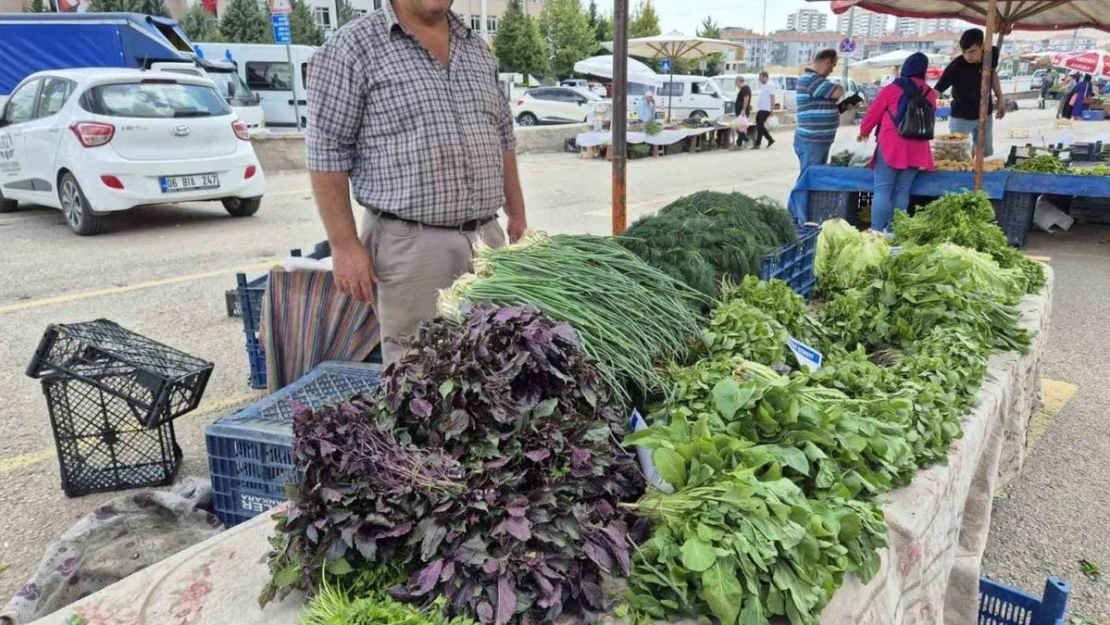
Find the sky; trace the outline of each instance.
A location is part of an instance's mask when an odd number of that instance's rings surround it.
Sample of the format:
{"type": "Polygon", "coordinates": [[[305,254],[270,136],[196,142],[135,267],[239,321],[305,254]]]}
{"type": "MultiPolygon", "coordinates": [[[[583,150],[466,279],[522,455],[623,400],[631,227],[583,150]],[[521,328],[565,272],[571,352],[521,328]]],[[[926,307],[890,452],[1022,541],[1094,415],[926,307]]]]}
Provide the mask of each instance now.
{"type": "MultiPolygon", "coordinates": [[[[762,32],[764,8],[766,3],[767,15],[767,28],[770,33],[785,28],[788,15],[801,8],[811,8],[824,11],[830,15],[830,26],[834,25],[835,19],[832,15],[828,2],[807,2],[802,0],[761,0],[654,0],[654,5],[660,17],[660,25],[663,32],[676,30],[692,35],[706,16],[712,16],[721,27],[736,26],[750,28],[758,32],[762,32]]],[[[634,7],[639,0],[630,0],[630,4],[634,7]]]]}

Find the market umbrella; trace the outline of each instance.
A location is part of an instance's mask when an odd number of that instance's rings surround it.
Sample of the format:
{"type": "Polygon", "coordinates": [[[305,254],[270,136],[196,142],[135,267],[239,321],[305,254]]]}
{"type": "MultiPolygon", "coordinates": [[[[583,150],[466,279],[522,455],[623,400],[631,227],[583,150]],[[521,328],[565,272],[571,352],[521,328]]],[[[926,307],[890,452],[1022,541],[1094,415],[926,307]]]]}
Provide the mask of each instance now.
{"type": "MultiPolygon", "coordinates": [[[[574,71],[580,74],[590,75],[610,79],[614,79],[614,57],[610,55],[602,55],[588,58],[578,62],[573,67],[574,71]]],[[[662,77],[657,74],[648,66],[633,59],[627,59],[628,69],[627,82],[658,87],[662,85],[662,77]]]]}
{"type": "MultiPolygon", "coordinates": [[[[843,14],[856,7],[878,13],[900,17],[959,19],[984,26],[986,40],[990,42],[997,31],[999,49],[1005,35],[1016,28],[1027,30],[1071,30],[1087,27],[1110,31],[1110,0],[943,0],[806,0],[810,2],[829,2],[834,13],[843,14]]],[[[979,115],[979,133],[975,162],[975,186],[978,190],[982,185],[985,130],[992,73],[984,72],[981,85],[981,103],[979,115]]],[[[983,65],[990,67],[992,53],[991,46],[985,46],[983,65]]]]}
{"type": "MultiPolygon", "coordinates": [[[[680,59],[699,59],[713,54],[737,51],[742,56],[743,46],[737,42],[686,35],[676,31],[665,34],[627,40],[627,54],[630,56],[646,58],[667,59],[670,64],[670,75],[673,79],[675,62],[680,59]]],[[[601,46],[614,51],[615,42],[604,42],[601,46]]],[[[671,98],[668,94],[668,119],[670,118],[671,98]]]]}
{"type": "Polygon", "coordinates": [[[1052,64],[1056,67],[1075,72],[1105,77],[1110,76],[1110,52],[1099,50],[1091,50],[1070,54],[1060,55],[1060,58],[1052,58],[1052,64]]]}
{"type": "MultiPolygon", "coordinates": [[[[852,63],[850,67],[900,67],[906,60],[910,56],[917,52],[913,50],[897,50],[876,56],[852,63]]],[[[941,63],[949,61],[948,57],[938,54],[927,54],[930,63],[941,63]]]]}

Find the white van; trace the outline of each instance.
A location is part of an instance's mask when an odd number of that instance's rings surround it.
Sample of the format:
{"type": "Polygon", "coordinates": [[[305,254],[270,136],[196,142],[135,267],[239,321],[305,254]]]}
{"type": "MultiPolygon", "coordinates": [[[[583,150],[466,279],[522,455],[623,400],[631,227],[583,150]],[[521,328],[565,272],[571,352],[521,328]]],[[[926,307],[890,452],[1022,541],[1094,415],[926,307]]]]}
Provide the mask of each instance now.
{"type": "Polygon", "coordinates": [[[725,114],[725,99],[718,86],[710,77],[691,75],[675,75],[665,77],[662,87],[657,90],[656,109],[666,115],[669,109],[671,120],[679,120],[688,118],[716,120],[725,114]]]}
{"type": "Polygon", "coordinates": [[[307,125],[307,108],[306,93],[307,61],[316,50],[314,46],[290,45],[293,65],[291,69],[285,45],[266,44],[197,43],[196,47],[201,50],[205,58],[226,60],[234,65],[250,90],[259,95],[267,127],[297,127],[294,103],[299,107],[301,128],[307,125]]]}
{"type": "Polygon", "coordinates": [[[150,64],[152,70],[204,77],[212,81],[220,94],[224,97],[238,118],[246,124],[250,133],[265,128],[265,118],[259,97],[249,89],[232,64],[213,62],[197,58],[196,63],[176,62],[158,62],[150,64]]]}

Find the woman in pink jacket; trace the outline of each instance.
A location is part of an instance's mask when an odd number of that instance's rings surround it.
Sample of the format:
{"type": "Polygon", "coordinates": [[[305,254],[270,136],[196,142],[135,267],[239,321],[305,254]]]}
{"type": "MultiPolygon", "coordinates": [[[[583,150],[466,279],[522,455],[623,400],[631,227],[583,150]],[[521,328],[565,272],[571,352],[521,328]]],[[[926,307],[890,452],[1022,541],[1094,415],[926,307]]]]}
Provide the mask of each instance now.
{"type": "Polygon", "coordinates": [[[915,53],[906,59],[899,78],[882,90],[869,108],[861,126],[859,141],[866,142],[874,129],[878,127],[878,146],[871,164],[874,171],[874,192],[871,213],[871,230],[889,233],[895,209],[909,210],[910,189],[919,171],[932,171],[935,167],[929,140],[906,139],[899,134],[898,127],[909,105],[914,90],[924,93],[935,111],[937,94],[925,81],[929,60],[924,53],[915,53]]]}

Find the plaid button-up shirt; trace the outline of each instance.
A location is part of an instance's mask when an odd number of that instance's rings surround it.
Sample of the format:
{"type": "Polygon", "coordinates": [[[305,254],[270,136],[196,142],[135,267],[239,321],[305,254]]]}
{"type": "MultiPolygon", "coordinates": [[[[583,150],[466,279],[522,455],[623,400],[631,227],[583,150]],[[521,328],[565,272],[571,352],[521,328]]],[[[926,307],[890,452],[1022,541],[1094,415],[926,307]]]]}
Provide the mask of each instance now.
{"type": "Polygon", "coordinates": [[[503,151],[514,150],[513,122],[506,97],[496,83],[496,63],[486,43],[472,33],[454,13],[450,13],[450,68],[444,66],[398,22],[389,0],[381,9],[340,29],[315,52],[308,63],[308,126],[306,132],[306,157],[308,169],[319,172],[349,172],[355,199],[366,208],[435,226],[457,226],[471,220],[492,217],[504,204],[503,177],[503,151]]]}

